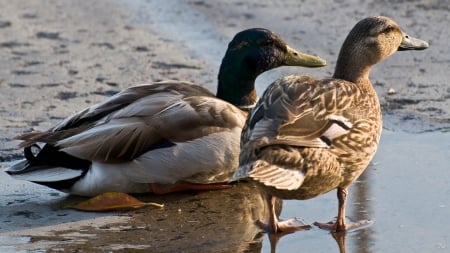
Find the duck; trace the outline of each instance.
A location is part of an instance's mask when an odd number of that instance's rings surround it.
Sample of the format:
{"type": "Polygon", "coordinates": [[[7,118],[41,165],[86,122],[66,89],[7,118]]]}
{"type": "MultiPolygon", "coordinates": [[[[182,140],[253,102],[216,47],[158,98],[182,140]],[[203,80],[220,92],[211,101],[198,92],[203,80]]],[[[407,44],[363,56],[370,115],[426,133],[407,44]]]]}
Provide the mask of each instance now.
{"type": "MultiPolygon", "coordinates": [[[[382,114],[377,94],[369,79],[369,75],[373,66],[398,51],[411,50],[422,50],[430,47],[427,42],[410,36],[403,32],[397,23],[388,17],[375,16],[362,19],[352,28],[341,47],[332,78],[319,79],[306,75],[289,75],[278,79],[269,85],[254,108],[249,114],[242,132],[239,167],[232,176],[231,182],[242,181],[250,181],[262,187],[267,201],[272,204],[277,198],[283,199],[304,200],[316,197],[336,189],[338,201],[338,213],[335,222],[314,222],[319,228],[337,232],[359,228],[372,224],[369,219],[346,224],[345,216],[348,188],[363,172],[367,168],[377,149],[382,131],[382,114]]],[[[272,209],[270,216],[257,221],[263,229],[271,233],[288,232],[312,228],[307,224],[302,224],[295,218],[280,220],[272,209]]]]}
{"type": "Polygon", "coordinates": [[[322,67],[326,64],[324,60],[315,56],[300,52],[292,48],[276,34],[265,28],[250,28],[237,33],[230,42],[219,70],[217,91],[216,95],[200,85],[185,81],[170,80],[132,86],[123,90],[101,102],[84,109],[66,118],[46,131],[35,131],[17,135],[13,139],[20,140],[19,148],[24,149],[24,158],[5,170],[12,178],[29,181],[74,195],[93,196],[108,192],[137,193],[152,192],[158,194],[189,190],[210,190],[226,188],[227,182],[237,167],[240,147],[240,136],[248,111],[256,102],[255,80],[262,72],[282,66],[322,67]]]}

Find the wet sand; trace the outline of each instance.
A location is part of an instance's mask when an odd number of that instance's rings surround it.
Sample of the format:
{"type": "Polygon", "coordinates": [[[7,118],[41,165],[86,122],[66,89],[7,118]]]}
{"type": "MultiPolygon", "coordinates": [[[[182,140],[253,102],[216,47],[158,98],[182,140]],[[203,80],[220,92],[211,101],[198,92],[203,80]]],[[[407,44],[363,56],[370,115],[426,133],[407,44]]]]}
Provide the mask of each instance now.
{"type": "MultiPolygon", "coordinates": [[[[239,184],[231,189],[218,192],[186,193],[167,196],[138,196],[140,200],[166,203],[165,209],[144,208],[136,211],[105,213],[87,213],[64,209],[66,205],[80,201],[78,197],[71,197],[28,183],[10,182],[5,174],[0,176],[2,188],[0,227],[0,252],[15,252],[19,250],[47,250],[51,252],[61,251],[96,252],[129,250],[147,252],[270,252],[271,246],[277,248],[278,252],[296,252],[300,249],[305,252],[447,252],[449,247],[448,239],[450,235],[445,227],[450,225],[447,217],[450,210],[450,179],[448,151],[450,144],[441,142],[442,138],[450,138],[450,134],[435,132],[419,134],[385,131],[379,151],[373,163],[359,181],[350,188],[349,219],[372,219],[375,223],[370,227],[344,234],[334,235],[316,228],[282,236],[278,238],[270,238],[254,225],[254,221],[267,215],[267,209],[258,191],[248,184],[239,184]],[[426,151],[427,157],[421,156],[426,151]]],[[[309,224],[315,221],[330,221],[336,214],[337,206],[336,193],[332,192],[316,199],[305,201],[284,201],[281,218],[299,217],[309,224]]]]}
{"type": "MultiPolygon", "coordinates": [[[[174,1],[49,1],[1,1],[0,21],[0,153],[1,169],[22,155],[10,137],[31,129],[46,129],[72,113],[97,102],[132,84],[169,79],[188,80],[203,84],[214,91],[218,66],[228,42],[236,32],[249,27],[267,27],[281,35],[293,47],[318,55],[328,60],[330,66],[320,69],[283,68],[271,71],[257,80],[259,93],[273,80],[285,74],[301,72],[317,76],[331,76],[341,42],[356,21],[366,16],[383,14],[392,17],[410,34],[430,42],[431,48],[420,52],[400,52],[378,65],[371,74],[384,109],[385,128],[379,150],[372,164],[360,180],[352,187],[348,215],[350,219],[370,218],[375,221],[371,227],[335,236],[316,228],[280,237],[276,247],[279,252],[339,252],[339,247],[350,252],[447,252],[449,247],[448,216],[450,205],[450,186],[448,165],[450,161],[450,91],[447,80],[450,63],[448,43],[450,10],[446,1],[334,1],[328,5],[318,1],[248,1],[244,2],[174,1]],[[387,94],[392,87],[396,94],[387,94]]],[[[0,173],[0,252],[58,251],[99,252],[105,251],[206,252],[270,252],[270,238],[253,225],[256,219],[267,214],[264,204],[253,187],[242,183],[227,191],[177,194],[167,196],[137,196],[144,200],[165,203],[165,209],[147,208],[129,212],[87,213],[64,209],[65,205],[81,200],[31,183],[11,180],[5,173],[0,173]]],[[[331,220],[336,215],[337,205],[335,192],[307,201],[285,201],[281,217],[299,216],[308,223],[331,220]]]]}

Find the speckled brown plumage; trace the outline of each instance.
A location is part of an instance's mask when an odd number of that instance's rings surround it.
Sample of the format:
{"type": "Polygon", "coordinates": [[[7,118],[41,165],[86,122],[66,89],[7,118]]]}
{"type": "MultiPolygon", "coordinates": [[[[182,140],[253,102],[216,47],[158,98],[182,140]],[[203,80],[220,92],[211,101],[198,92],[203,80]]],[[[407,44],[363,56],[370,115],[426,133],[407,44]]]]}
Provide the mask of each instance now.
{"type": "MultiPolygon", "coordinates": [[[[377,149],[382,129],[382,115],[377,95],[368,77],[372,66],[398,50],[423,49],[429,46],[426,42],[415,39],[403,33],[395,22],[385,17],[372,17],[361,20],[350,32],[341,49],[333,78],[319,80],[305,75],[294,75],[283,77],[270,85],[248,118],[242,134],[241,145],[240,166],[231,180],[249,179],[257,183],[266,190],[269,202],[272,195],[284,199],[309,199],[333,190],[338,189],[339,208],[338,219],[334,224],[317,223],[320,227],[335,230],[344,230],[355,227],[351,224],[345,224],[345,204],[348,186],[366,169],[377,149]]],[[[276,216],[264,227],[274,232],[281,230],[295,230],[303,227],[288,227],[289,223],[278,222],[276,216]]]]}

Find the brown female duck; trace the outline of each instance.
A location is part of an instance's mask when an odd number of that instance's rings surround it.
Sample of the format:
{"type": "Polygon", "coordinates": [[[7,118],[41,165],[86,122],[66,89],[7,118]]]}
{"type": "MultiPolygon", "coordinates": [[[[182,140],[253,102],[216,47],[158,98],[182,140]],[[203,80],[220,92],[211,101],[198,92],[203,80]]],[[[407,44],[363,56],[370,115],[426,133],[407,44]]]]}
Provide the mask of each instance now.
{"type": "MultiPolygon", "coordinates": [[[[386,17],[377,16],[364,19],[357,23],[350,32],[343,44],[338,58],[333,78],[318,80],[308,76],[297,75],[287,76],[272,83],[249,116],[242,134],[241,145],[240,166],[233,176],[232,180],[249,179],[256,182],[266,190],[268,202],[275,200],[274,196],[285,199],[309,199],[336,189],[339,202],[337,221],[333,223],[314,223],[320,227],[336,231],[341,231],[357,227],[367,222],[362,221],[352,224],[345,224],[345,210],[348,187],[367,167],[375,153],[378,145],[382,128],[382,116],[377,95],[369,79],[371,67],[399,50],[420,50],[428,47],[427,43],[409,36],[403,32],[395,22],[386,17]]],[[[305,228],[305,226],[293,226],[292,219],[280,222],[273,211],[269,223],[262,223],[264,228],[272,232],[289,231],[305,228]]]]}
{"type": "Polygon", "coordinates": [[[326,65],[320,58],[297,52],[289,47],[284,41],[269,30],[256,28],[243,31],[237,34],[229,44],[219,72],[217,97],[203,87],[186,82],[172,81],[134,86],[124,90],[101,103],[92,106],[69,117],[59,124],[47,131],[22,134],[15,138],[24,141],[19,145],[24,148],[25,158],[5,171],[14,178],[27,180],[73,194],[91,196],[110,191],[132,193],[153,191],[159,193],[188,189],[209,189],[222,187],[213,187],[208,184],[228,181],[238,164],[240,134],[246,118],[246,111],[254,105],[257,99],[254,84],[257,76],[267,70],[286,65],[316,67],[326,65]],[[44,143],[43,148],[39,147],[36,143],[44,143]]]}

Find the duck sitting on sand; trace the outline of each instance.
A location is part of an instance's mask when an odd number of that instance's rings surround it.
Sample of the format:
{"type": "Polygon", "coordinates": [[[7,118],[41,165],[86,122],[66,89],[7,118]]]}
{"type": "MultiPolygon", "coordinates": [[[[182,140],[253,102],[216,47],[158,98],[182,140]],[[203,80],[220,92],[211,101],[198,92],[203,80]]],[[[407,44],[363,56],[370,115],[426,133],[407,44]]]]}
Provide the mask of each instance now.
{"type": "Polygon", "coordinates": [[[258,75],[268,70],[282,66],[295,66],[318,67],[325,65],[325,61],[317,57],[298,52],[290,47],[279,37],[267,29],[255,28],[237,33],[229,45],[219,70],[217,96],[201,86],[179,81],[167,81],[130,87],[100,103],[87,108],[69,117],[47,131],[26,133],[14,138],[22,141],[20,147],[24,148],[24,159],[4,171],[14,178],[26,180],[76,195],[92,196],[111,191],[130,193],[152,192],[161,193],[192,189],[196,190],[223,189],[238,165],[240,134],[246,118],[247,112],[256,102],[255,80],[258,75]],[[37,145],[43,143],[43,148],[37,145]]]}
{"type": "MultiPolygon", "coordinates": [[[[371,67],[397,51],[408,50],[420,50],[428,48],[428,43],[405,34],[395,22],[387,17],[378,16],[363,19],[355,25],[345,40],[339,54],[333,78],[318,80],[310,76],[300,75],[287,76],[276,81],[269,86],[249,116],[242,133],[241,145],[240,164],[231,181],[248,180],[255,182],[265,190],[268,202],[273,203],[278,198],[303,200],[313,198],[337,188],[338,215],[335,223],[314,223],[321,228],[336,231],[342,231],[359,227],[369,222],[363,221],[350,224],[345,223],[345,209],[349,185],[356,180],[367,167],[376,152],[382,129],[382,115],[377,95],[369,79],[371,67]]],[[[292,231],[309,228],[308,224],[296,226],[295,219],[280,221],[273,210],[268,221],[260,221],[260,225],[269,232],[292,231]]]]}

